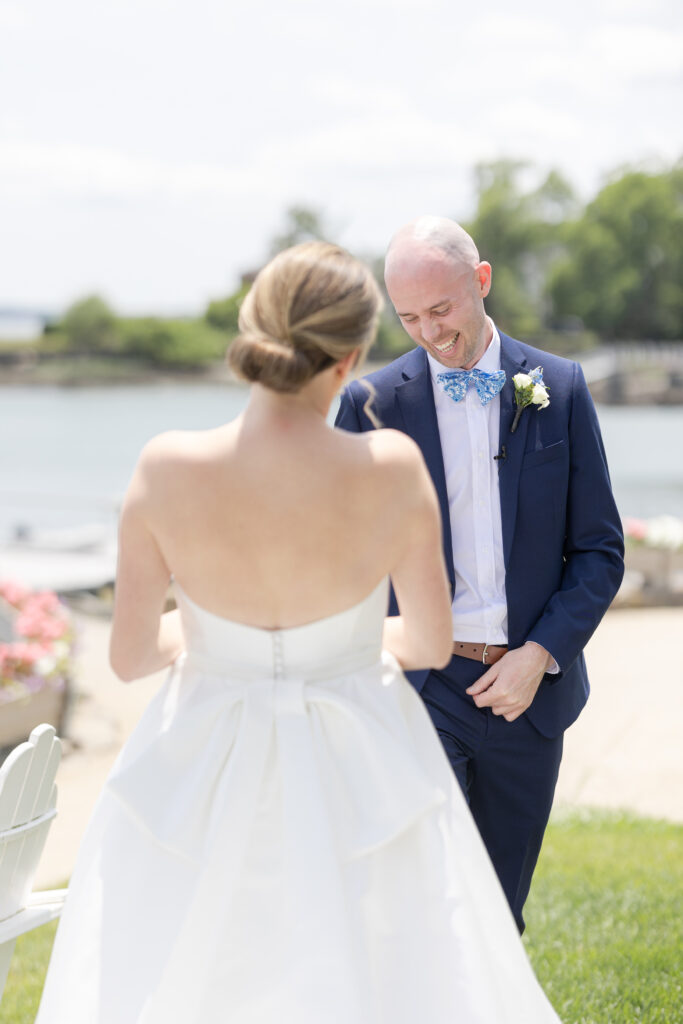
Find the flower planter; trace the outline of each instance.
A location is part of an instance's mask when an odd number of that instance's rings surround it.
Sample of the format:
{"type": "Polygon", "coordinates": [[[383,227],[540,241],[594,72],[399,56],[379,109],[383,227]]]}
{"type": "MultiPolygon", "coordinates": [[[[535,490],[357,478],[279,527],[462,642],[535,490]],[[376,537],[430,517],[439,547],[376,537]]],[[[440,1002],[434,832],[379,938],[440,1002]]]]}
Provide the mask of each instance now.
{"type": "Polygon", "coordinates": [[[64,729],[70,681],[73,677],[73,625],[68,610],[53,591],[30,592],[20,584],[9,581],[0,581],[0,749],[8,749],[26,740],[37,725],[50,724],[60,734],[64,729]]]}
{"type": "Polygon", "coordinates": [[[0,703],[0,748],[10,747],[27,740],[33,728],[40,724],[46,723],[54,726],[58,734],[62,732],[68,697],[68,688],[60,690],[46,687],[34,693],[20,695],[13,699],[0,703]]]}

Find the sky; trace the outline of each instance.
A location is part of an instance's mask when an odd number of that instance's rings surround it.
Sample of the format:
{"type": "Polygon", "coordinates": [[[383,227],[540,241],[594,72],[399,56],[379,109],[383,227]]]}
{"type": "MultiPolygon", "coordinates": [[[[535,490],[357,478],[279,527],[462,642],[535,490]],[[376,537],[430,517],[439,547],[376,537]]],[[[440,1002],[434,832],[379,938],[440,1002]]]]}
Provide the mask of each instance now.
{"type": "Polygon", "coordinates": [[[321,211],[335,240],[360,255],[380,254],[397,226],[424,212],[466,219],[474,210],[473,170],[477,162],[504,158],[529,160],[529,183],[556,167],[586,200],[619,168],[634,164],[659,169],[683,157],[683,7],[678,0],[577,0],[572,6],[525,0],[464,5],[450,0],[300,0],[209,3],[205,0],[0,0],[0,306],[22,306],[58,312],[86,293],[101,293],[118,313],[199,314],[209,300],[234,292],[242,272],[261,266],[291,204],[307,205],[321,211]]]}

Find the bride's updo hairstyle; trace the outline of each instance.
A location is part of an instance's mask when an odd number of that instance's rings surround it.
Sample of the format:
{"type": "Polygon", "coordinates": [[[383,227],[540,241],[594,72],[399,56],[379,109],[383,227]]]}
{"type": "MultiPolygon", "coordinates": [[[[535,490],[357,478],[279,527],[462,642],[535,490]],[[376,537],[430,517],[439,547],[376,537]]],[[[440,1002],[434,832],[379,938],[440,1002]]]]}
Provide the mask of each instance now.
{"type": "Polygon", "coordinates": [[[239,316],[239,333],[229,348],[228,365],[237,376],[279,392],[294,393],[318,373],[342,359],[355,349],[360,348],[360,362],[375,338],[377,322],[382,303],[380,291],[369,269],[340,247],[329,243],[316,241],[303,243],[281,252],[261,270],[242,305],[239,316]]]}

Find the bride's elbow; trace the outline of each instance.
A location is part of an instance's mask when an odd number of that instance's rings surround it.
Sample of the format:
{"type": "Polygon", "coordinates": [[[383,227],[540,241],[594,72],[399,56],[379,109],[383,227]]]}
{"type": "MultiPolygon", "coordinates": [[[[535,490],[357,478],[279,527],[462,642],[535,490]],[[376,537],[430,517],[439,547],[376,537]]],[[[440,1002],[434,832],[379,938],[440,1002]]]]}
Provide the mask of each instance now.
{"type": "Polygon", "coordinates": [[[430,667],[440,670],[446,667],[449,663],[451,659],[453,650],[452,629],[452,623],[449,609],[448,613],[439,624],[432,639],[432,659],[430,667]]]}
{"type": "Polygon", "coordinates": [[[130,667],[122,663],[115,659],[110,658],[110,665],[113,671],[119,680],[124,683],[128,683],[132,682],[139,677],[139,673],[137,673],[130,667]]]}
{"type": "Polygon", "coordinates": [[[440,670],[445,668],[450,662],[452,655],[453,643],[449,636],[448,640],[440,644],[438,649],[435,654],[433,662],[430,667],[440,670]]]}
{"type": "Polygon", "coordinates": [[[416,650],[410,665],[405,667],[411,670],[428,669],[434,669],[441,670],[449,664],[452,656],[452,640],[448,635],[445,639],[439,638],[427,643],[422,643],[419,650],[416,650]]]}
{"type": "Polygon", "coordinates": [[[130,683],[141,675],[127,653],[119,648],[115,643],[111,643],[109,650],[109,664],[115,674],[121,682],[130,683]]]}
{"type": "Polygon", "coordinates": [[[448,665],[451,659],[451,653],[449,649],[448,655],[438,659],[432,664],[431,668],[439,670],[445,669],[448,665]]]}

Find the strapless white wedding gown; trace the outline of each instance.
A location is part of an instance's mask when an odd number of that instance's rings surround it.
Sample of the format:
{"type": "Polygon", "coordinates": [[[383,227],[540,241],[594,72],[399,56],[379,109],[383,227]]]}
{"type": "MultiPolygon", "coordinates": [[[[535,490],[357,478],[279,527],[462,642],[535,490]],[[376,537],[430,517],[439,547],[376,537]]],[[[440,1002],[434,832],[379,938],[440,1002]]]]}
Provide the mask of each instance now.
{"type": "Polygon", "coordinates": [[[82,844],[54,948],[37,1024],[548,1024],[559,1024],[531,969],[501,889],[427,713],[393,657],[380,649],[388,586],[386,581],[349,610],[300,627],[269,631],[228,621],[202,609],[177,587],[187,647],[120,754],[99,799],[82,844]]]}

